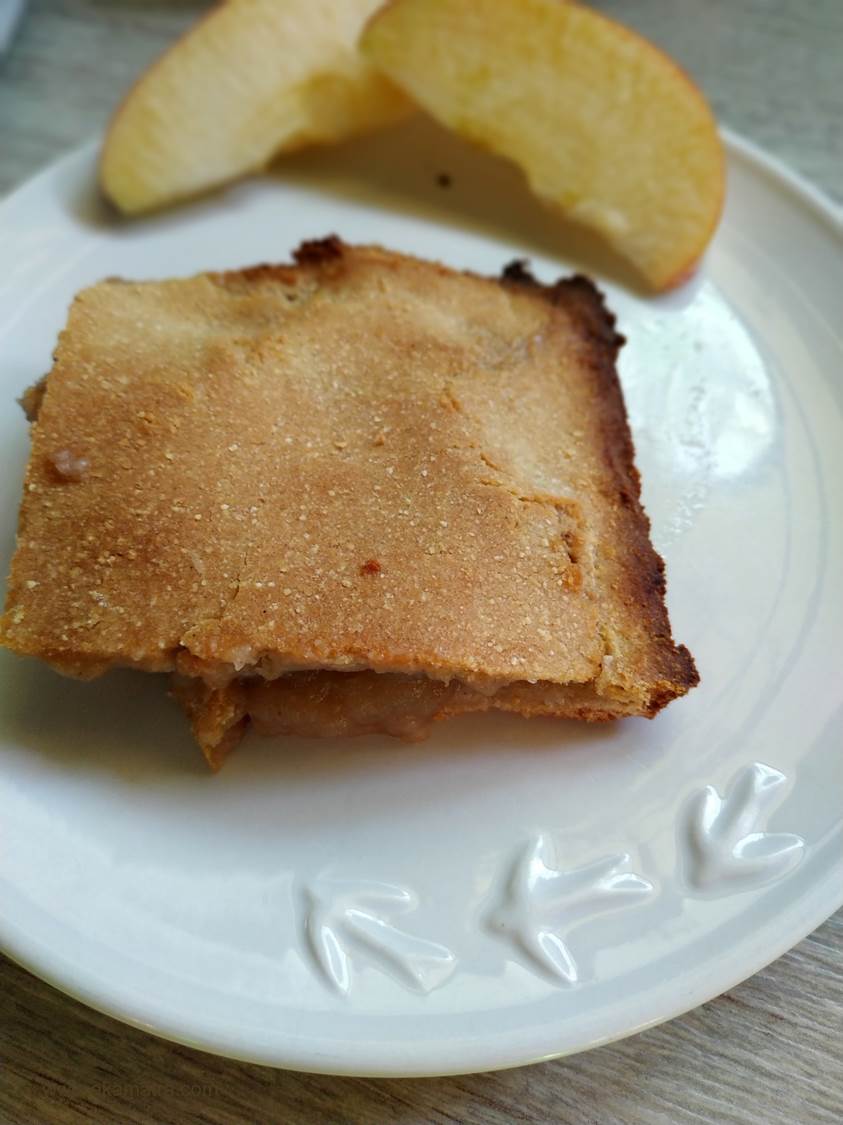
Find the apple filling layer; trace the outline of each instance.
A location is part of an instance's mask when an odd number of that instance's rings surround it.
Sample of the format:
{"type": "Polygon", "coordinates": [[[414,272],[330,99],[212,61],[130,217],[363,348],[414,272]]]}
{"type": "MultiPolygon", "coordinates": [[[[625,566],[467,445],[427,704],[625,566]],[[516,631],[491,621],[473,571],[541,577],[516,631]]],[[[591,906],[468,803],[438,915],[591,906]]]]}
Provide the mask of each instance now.
{"type": "Polygon", "coordinates": [[[250,726],[260,735],[294,735],[306,737],[337,737],[381,733],[412,742],[425,740],[436,720],[460,714],[495,709],[529,715],[547,714],[587,720],[606,720],[630,713],[642,714],[640,705],[602,694],[595,683],[564,684],[516,682],[481,687],[458,680],[443,682],[425,676],[375,672],[370,670],[350,672],[315,670],[289,673],[269,681],[258,678],[236,679],[224,687],[213,687],[199,679],[176,675],[173,679],[173,693],[191,720],[194,734],[210,764],[216,769],[250,726]]]}

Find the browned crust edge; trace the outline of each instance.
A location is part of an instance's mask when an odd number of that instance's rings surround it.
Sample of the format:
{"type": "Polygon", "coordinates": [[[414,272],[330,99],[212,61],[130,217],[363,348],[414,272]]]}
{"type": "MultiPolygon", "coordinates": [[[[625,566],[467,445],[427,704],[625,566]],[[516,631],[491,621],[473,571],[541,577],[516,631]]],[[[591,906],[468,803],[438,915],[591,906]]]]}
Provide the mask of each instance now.
{"type": "Polygon", "coordinates": [[[591,369],[602,406],[600,416],[604,439],[603,456],[616,484],[616,496],[622,513],[623,531],[628,551],[625,598],[643,620],[655,642],[657,664],[653,669],[655,686],[650,699],[652,716],[673,699],[699,684],[699,674],[689,650],[673,641],[665,602],[666,586],[664,561],[650,542],[650,522],[641,502],[641,488],[622,390],[616,370],[616,359],[625,339],[616,329],[616,317],[607,309],[603,294],[591,280],[577,274],[546,287],[536,280],[523,260],[516,260],[503,269],[502,282],[507,285],[527,287],[543,296],[552,304],[564,303],[578,318],[586,336],[591,369]]]}

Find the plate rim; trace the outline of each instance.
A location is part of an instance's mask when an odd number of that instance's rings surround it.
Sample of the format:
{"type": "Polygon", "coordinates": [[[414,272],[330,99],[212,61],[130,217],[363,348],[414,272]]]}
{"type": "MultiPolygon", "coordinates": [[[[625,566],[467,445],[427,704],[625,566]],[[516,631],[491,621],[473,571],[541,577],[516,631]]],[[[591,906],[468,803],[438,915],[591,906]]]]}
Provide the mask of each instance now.
{"type": "MultiPolygon", "coordinates": [[[[249,1049],[235,1032],[207,1028],[201,1033],[160,1014],[155,1020],[138,1005],[132,1006],[113,985],[73,979],[73,970],[51,951],[42,951],[18,936],[16,924],[0,911],[0,953],[47,984],[97,1012],[167,1041],[240,1061],[316,1074],[367,1077],[442,1077],[515,1068],[575,1054],[618,1041],[678,1017],[732,989],[785,954],[843,906],[843,882],[835,879],[836,869],[815,881],[808,896],[812,909],[803,911],[798,926],[788,929],[785,937],[745,956],[712,988],[707,984],[681,994],[681,999],[650,1017],[640,1019],[618,1031],[604,1034],[577,1046],[552,1046],[552,1031],[543,1030],[546,1049],[517,1049],[515,1032],[507,1047],[465,1041],[461,1062],[446,1061],[452,1057],[448,1040],[432,1051],[428,1045],[415,1047],[411,1064],[404,1053],[373,1065],[359,1065],[367,1052],[346,1051],[342,1056],[316,1058],[312,1046],[295,1044],[291,1036],[282,1050],[276,1042],[270,1050],[249,1049]]],[[[807,208],[843,244],[843,206],[780,158],[728,127],[720,128],[729,159],[742,160],[767,179],[785,187],[796,202],[807,208]]],[[[51,178],[73,163],[86,159],[100,142],[97,136],[59,156],[0,198],[0,220],[37,182],[51,178]]]]}

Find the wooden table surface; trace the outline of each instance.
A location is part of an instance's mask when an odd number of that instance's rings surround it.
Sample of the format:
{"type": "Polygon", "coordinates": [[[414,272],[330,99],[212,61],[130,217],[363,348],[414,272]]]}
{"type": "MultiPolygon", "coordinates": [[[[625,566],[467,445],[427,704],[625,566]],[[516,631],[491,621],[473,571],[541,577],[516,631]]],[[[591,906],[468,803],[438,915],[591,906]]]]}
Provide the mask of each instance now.
{"type": "MultiPolygon", "coordinates": [[[[0,1124],[5,1125],[84,1122],[162,1123],[321,1122],[337,1123],[504,1122],[643,1123],[715,1122],[802,1125],[843,1121],[843,910],[795,949],[731,992],[688,1015],[631,1039],[565,1060],[494,1074],[442,1079],[390,1080],[335,1078],[278,1071],[225,1060],[159,1040],[87,1009],[0,957],[0,1124]]],[[[843,196],[843,0],[604,0],[598,5],[639,28],[674,54],[704,86],[722,120],[786,160],[840,201],[843,196]]],[[[0,60],[0,192],[6,191],[65,149],[97,131],[131,77],[205,6],[188,0],[32,0],[10,53],[0,60]]]]}

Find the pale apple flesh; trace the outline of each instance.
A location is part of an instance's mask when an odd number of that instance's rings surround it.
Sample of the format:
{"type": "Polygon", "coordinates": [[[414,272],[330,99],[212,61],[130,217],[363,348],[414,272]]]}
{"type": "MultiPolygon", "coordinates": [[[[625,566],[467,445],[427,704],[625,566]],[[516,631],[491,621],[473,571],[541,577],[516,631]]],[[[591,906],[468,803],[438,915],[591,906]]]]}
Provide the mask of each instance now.
{"type": "Polygon", "coordinates": [[[717,227],[724,196],[724,156],[714,117],[701,93],[675,63],[645,39],[589,8],[558,0],[392,0],[372,18],[361,37],[361,52],[433,116],[457,133],[519,164],[535,193],[563,210],[568,217],[598,232],[656,288],[665,290],[691,272],[717,227]]]}
{"type": "Polygon", "coordinates": [[[100,162],[100,183],[106,195],[123,211],[132,213],[151,209],[194,195],[266,165],[275,155],[310,143],[335,141],[388,124],[411,111],[406,97],[357,53],[356,42],[364,22],[377,6],[377,0],[225,0],[200,21],[140,78],[116,112],[107,132],[100,162]]]}

